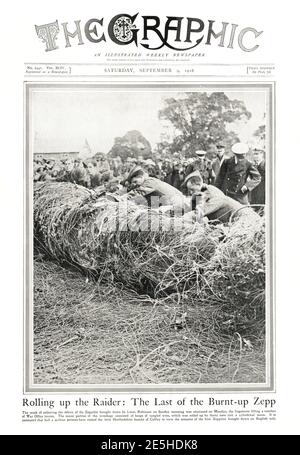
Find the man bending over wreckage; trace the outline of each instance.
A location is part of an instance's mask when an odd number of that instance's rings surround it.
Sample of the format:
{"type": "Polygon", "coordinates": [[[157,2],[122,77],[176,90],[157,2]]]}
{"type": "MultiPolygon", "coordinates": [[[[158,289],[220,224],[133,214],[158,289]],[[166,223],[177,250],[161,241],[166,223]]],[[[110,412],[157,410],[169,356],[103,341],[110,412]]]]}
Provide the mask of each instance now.
{"type": "Polygon", "coordinates": [[[182,188],[187,192],[189,197],[185,197],[181,192],[172,186],[160,180],[149,176],[140,166],[136,166],[129,174],[123,184],[127,186],[128,195],[132,200],[138,204],[148,205],[153,209],[158,209],[164,212],[173,210],[176,215],[183,215],[187,222],[202,222],[205,217],[210,221],[217,221],[225,223],[238,217],[248,215],[256,215],[252,209],[227,196],[220,190],[214,186],[204,184],[201,175],[199,171],[195,171],[188,175],[182,184],[182,188]]]}
{"type": "Polygon", "coordinates": [[[188,194],[191,196],[191,210],[196,212],[199,211],[203,217],[207,217],[209,221],[219,221],[223,223],[226,223],[242,216],[255,216],[257,215],[254,210],[227,196],[220,190],[214,186],[204,184],[201,175],[199,171],[194,171],[193,173],[189,174],[183,182],[182,187],[186,189],[188,194]]]}
{"type": "Polygon", "coordinates": [[[136,195],[140,195],[150,208],[156,208],[164,206],[173,206],[184,207],[186,203],[184,195],[176,188],[167,183],[160,180],[154,177],[149,177],[148,173],[139,166],[132,169],[123,183],[127,187],[128,195],[138,202],[138,198],[135,198],[136,195]]]}

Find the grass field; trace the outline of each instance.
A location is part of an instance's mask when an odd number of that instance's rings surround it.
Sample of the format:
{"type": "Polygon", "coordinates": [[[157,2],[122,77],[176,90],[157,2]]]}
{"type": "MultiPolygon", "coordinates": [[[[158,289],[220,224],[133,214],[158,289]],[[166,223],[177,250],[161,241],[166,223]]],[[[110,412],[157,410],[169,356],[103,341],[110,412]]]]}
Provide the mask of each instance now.
{"type": "Polygon", "coordinates": [[[158,299],[154,299],[147,295],[138,294],[132,290],[113,284],[92,281],[76,269],[64,268],[40,255],[34,260],[34,382],[38,384],[75,384],[192,383],[256,383],[265,381],[265,363],[264,332],[247,330],[242,333],[232,328],[230,318],[220,317],[219,307],[187,297],[179,302],[174,295],[158,299]]]}

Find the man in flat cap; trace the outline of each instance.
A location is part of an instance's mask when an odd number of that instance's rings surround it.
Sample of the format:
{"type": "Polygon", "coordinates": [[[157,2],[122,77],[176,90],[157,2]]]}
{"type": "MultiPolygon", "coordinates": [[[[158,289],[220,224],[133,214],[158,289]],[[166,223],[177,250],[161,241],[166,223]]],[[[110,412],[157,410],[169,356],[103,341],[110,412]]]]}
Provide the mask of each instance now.
{"type": "Polygon", "coordinates": [[[179,190],[165,182],[154,177],[149,177],[148,173],[140,166],[135,166],[129,173],[123,184],[127,185],[128,192],[134,192],[142,196],[146,199],[149,206],[161,206],[170,205],[183,206],[185,203],[185,199],[183,195],[179,190]]]}
{"type": "Polygon", "coordinates": [[[185,175],[187,176],[193,172],[197,170],[199,171],[203,179],[204,183],[208,184],[212,184],[214,182],[215,178],[215,174],[212,167],[212,163],[206,156],[207,152],[204,150],[196,150],[195,153],[197,157],[194,161],[187,166],[185,175]]]}
{"type": "Polygon", "coordinates": [[[143,184],[143,183],[145,179],[146,171],[139,165],[132,167],[127,176],[122,182],[121,180],[121,184],[126,186],[129,188],[137,187],[143,184]]]}
{"type": "Polygon", "coordinates": [[[259,217],[250,207],[246,207],[239,202],[227,196],[219,189],[212,185],[208,185],[204,184],[201,175],[199,171],[195,171],[188,176],[187,176],[183,184],[187,189],[187,193],[191,196],[191,202],[190,209],[193,211],[202,211],[202,217],[206,217],[211,221],[218,221],[223,223],[227,223],[231,220],[244,216],[250,217],[248,216],[259,217]]]}
{"type": "Polygon", "coordinates": [[[224,161],[221,166],[220,171],[216,180],[215,185],[218,188],[227,196],[228,196],[244,205],[248,205],[249,203],[248,194],[261,182],[261,176],[257,169],[251,162],[246,159],[246,155],[249,150],[248,145],[244,143],[237,143],[232,146],[233,157],[225,160],[224,161]]]}

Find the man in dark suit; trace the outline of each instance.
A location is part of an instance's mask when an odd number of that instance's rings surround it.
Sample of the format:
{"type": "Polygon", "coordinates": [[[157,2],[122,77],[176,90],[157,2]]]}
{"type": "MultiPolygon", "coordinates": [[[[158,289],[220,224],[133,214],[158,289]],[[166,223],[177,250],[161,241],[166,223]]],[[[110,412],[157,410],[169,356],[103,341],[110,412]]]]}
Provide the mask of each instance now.
{"type": "Polygon", "coordinates": [[[244,205],[248,205],[249,203],[248,194],[261,182],[261,177],[256,167],[249,161],[245,157],[249,149],[247,145],[243,143],[237,143],[232,146],[233,157],[225,160],[222,164],[217,178],[215,184],[216,187],[223,191],[224,194],[239,202],[244,205]]]}
{"type": "Polygon", "coordinates": [[[172,168],[165,178],[165,182],[173,186],[179,190],[181,189],[181,185],[184,178],[182,167],[178,161],[174,161],[172,168]]]}
{"type": "Polygon", "coordinates": [[[257,185],[251,193],[251,204],[255,204],[264,205],[265,203],[265,157],[264,150],[257,148],[256,147],[253,151],[254,164],[256,165],[259,172],[261,176],[261,181],[258,186],[257,185]]]}
{"type": "Polygon", "coordinates": [[[212,168],[214,172],[216,177],[218,176],[221,166],[225,158],[225,145],[222,143],[220,143],[216,145],[217,151],[217,156],[213,159],[212,164],[212,168]]]}

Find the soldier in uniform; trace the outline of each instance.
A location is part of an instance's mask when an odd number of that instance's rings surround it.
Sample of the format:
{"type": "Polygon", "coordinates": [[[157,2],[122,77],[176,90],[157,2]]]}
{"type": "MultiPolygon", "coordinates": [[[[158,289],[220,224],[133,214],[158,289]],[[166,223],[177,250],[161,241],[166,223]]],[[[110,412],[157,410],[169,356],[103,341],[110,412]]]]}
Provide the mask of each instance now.
{"type": "MultiPolygon", "coordinates": [[[[158,198],[159,206],[174,205],[180,207],[184,207],[185,201],[183,194],[179,190],[167,183],[154,177],[149,177],[148,173],[140,166],[135,166],[130,172],[123,184],[127,183],[127,187],[129,191],[133,191],[139,194],[144,197],[147,202],[149,206],[152,206],[152,202],[151,198],[154,197],[158,198]]],[[[153,202],[156,204],[157,200],[153,202]]]]}
{"type": "Polygon", "coordinates": [[[232,146],[233,157],[225,160],[221,166],[220,171],[216,180],[215,185],[218,188],[226,195],[245,205],[249,204],[248,194],[260,183],[261,177],[256,167],[249,161],[245,157],[249,149],[246,143],[237,143],[232,146]]]}
{"type": "Polygon", "coordinates": [[[202,211],[203,217],[207,217],[209,221],[215,221],[225,223],[240,217],[258,217],[258,215],[253,211],[251,207],[246,207],[239,202],[227,196],[219,189],[212,185],[208,185],[204,184],[199,171],[195,171],[188,176],[187,176],[183,184],[187,189],[188,194],[191,196],[191,205],[190,209],[193,211],[202,211]]]}
{"type": "Polygon", "coordinates": [[[207,184],[213,184],[215,180],[215,174],[212,167],[212,162],[206,158],[206,154],[207,152],[203,150],[198,150],[195,152],[198,158],[192,163],[188,164],[185,175],[187,176],[193,172],[198,170],[200,173],[204,183],[207,184]]]}

